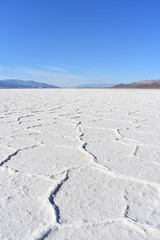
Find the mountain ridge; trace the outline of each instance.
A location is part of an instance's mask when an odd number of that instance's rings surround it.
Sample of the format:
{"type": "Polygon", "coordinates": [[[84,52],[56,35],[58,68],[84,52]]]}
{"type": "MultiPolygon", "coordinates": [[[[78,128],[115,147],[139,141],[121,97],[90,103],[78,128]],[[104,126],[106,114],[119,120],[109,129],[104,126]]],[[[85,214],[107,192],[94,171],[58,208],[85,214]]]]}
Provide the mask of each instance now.
{"type": "Polygon", "coordinates": [[[133,88],[137,89],[135,88],[154,89],[159,89],[160,87],[160,80],[143,80],[141,81],[135,82],[124,84],[126,83],[117,84],[119,85],[115,85],[111,88],[133,88]]]}
{"type": "Polygon", "coordinates": [[[38,82],[32,80],[28,80],[24,81],[26,80],[14,79],[6,79],[4,80],[0,80],[0,89],[21,88],[59,88],[59,87],[55,85],[51,85],[46,83],[38,82]]]}

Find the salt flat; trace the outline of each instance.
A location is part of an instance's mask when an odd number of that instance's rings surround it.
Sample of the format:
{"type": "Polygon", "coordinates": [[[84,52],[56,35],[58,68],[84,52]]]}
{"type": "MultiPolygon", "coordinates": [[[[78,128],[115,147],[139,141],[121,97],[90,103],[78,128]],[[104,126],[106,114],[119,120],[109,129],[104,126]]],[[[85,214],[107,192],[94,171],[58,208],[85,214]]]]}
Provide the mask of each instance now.
{"type": "Polygon", "coordinates": [[[160,239],[160,114],[160,90],[98,90],[54,89],[50,90],[38,89],[36,90],[0,90],[0,223],[0,239],[27,240],[41,240],[45,239],[72,240],[100,240],[104,239],[119,240],[142,239],[156,240],[160,239]]]}

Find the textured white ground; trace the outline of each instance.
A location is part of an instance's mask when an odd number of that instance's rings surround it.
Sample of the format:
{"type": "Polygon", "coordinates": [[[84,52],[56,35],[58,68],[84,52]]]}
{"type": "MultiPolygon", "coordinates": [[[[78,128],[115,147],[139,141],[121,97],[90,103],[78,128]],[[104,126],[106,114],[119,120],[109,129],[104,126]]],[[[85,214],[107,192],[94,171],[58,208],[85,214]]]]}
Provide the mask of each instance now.
{"type": "Polygon", "coordinates": [[[155,240],[160,239],[160,91],[156,90],[42,90],[0,90],[0,239],[7,240],[53,240],[103,240],[123,240],[138,239],[155,240]]]}

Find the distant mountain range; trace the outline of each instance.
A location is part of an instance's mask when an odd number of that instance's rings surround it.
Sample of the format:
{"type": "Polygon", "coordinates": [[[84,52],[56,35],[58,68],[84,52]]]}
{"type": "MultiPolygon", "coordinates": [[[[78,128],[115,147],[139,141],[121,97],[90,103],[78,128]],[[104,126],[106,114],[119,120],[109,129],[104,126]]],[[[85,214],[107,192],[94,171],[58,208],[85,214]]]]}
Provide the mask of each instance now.
{"type": "Polygon", "coordinates": [[[124,83],[113,86],[112,88],[133,88],[138,89],[136,88],[153,89],[159,89],[160,87],[160,80],[146,80],[137,82],[130,83],[124,84],[124,83]]]}
{"type": "MultiPolygon", "coordinates": [[[[126,83],[124,83],[116,85],[110,84],[87,84],[78,86],[77,88],[133,88],[138,89],[136,88],[147,89],[160,89],[160,80],[145,80],[143,81],[136,82],[124,84],[126,83]]],[[[7,79],[5,80],[0,80],[0,89],[21,88],[59,88],[59,87],[55,85],[51,85],[44,83],[33,81],[31,80],[27,81],[16,79],[7,79]]]]}
{"type": "Polygon", "coordinates": [[[58,86],[46,84],[47,83],[42,83],[30,80],[29,81],[25,81],[17,79],[9,79],[5,80],[0,80],[0,87],[1,89],[12,88],[58,88],[58,86]]]}
{"type": "Polygon", "coordinates": [[[133,88],[138,89],[136,88],[153,89],[159,89],[160,87],[160,80],[144,80],[142,81],[135,82],[124,84],[126,83],[117,84],[119,85],[107,84],[91,84],[81,85],[77,88],[133,88]]]}
{"type": "Polygon", "coordinates": [[[94,84],[86,84],[78,86],[78,88],[102,88],[111,87],[114,85],[112,84],[96,84],[92,83],[94,84]]]}

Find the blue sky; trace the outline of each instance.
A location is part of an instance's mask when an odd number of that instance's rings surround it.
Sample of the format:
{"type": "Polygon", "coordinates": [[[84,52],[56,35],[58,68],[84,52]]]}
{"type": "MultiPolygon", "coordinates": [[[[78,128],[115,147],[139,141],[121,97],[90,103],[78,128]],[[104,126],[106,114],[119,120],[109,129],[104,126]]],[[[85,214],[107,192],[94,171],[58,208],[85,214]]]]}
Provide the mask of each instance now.
{"type": "Polygon", "coordinates": [[[26,80],[31,79],[59,85],[60,86],[68,87],[91,83],[112,83],[129,82],[147,79],[160,79],[160,0],[48,0],[0,0],[0,79],[13,78],[17,78],[26,80]]]}

